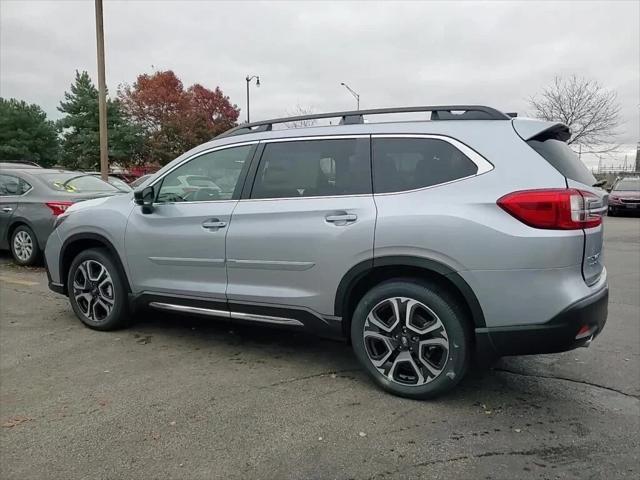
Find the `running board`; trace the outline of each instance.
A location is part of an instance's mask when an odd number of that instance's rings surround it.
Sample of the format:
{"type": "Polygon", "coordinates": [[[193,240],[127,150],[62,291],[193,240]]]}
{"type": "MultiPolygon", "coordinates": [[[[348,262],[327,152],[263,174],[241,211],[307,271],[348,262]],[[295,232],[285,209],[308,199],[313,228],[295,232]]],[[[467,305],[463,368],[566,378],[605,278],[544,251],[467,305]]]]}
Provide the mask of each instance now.
{"type": "Polygon", "coordinates": [[[297,320],[289,318],[263,315],[259,315],[232,311],[189,306],[158,302],[149,302],[150,307],[162,310],[191,314],[195,314],[216,317],[221,317],[229,319],[233,319],[271,324],[295,326],[301,327],[305,325],[297,320]]]}

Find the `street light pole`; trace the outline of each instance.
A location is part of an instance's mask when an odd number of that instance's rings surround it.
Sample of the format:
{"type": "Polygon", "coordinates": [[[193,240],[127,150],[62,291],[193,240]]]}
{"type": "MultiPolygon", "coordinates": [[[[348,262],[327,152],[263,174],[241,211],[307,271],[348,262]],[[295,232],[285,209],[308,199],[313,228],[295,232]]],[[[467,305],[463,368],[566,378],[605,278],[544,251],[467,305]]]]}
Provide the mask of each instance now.
{"type": "Polygon", "coordinates": [[[108,181],[108,149],[107,120],[106,97],[105,63],[104,48],[103,10],[102,5],[102,0],[95,0],[96,29],[97,47],[98,81],[99,105],[99,131],[100,153],[100,171],[102,180],[108,181]]]}
{"type": "Polygon", "coordinates": [[[346,84],[347,83],[341,82],[342,87],[343,86],[353,95],[357,102],[357,110],[359,110],[360,104],[360,95],[357,93],[346,84]]]}
{"type": "Polygon", "coordinates": [[[250,123],[250,101],[249,88],[250,82],[254,79],[256,79],[256,86],[259,87],[260,85],[260,80],[259,76],[256,75],[252,76],[247,75],[245,81],[246,79],[246,86],[247,108],[247,123],[250,123]]]}

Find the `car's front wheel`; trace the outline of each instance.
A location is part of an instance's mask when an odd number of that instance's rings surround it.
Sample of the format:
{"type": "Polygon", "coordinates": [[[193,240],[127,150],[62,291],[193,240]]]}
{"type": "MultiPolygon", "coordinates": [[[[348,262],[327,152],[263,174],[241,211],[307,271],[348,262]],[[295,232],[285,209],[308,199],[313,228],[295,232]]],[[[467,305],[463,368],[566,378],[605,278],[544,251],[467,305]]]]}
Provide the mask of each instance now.
{"type": "Polygon", "coordinates": [[[27,266],[33,265],[39,260],[41,251],[38,244],[37,239],[32,229],[26,225],[20,225],[12,232],[10,246],[12,255],[16,263],[20,265],[27,266]]]}
{"type": "Polygon", "coordinates": [[[108,251],[103,249],[88,249],[77,255],[70,266],[67,282],[70,302],[75,313],[86,326],[98,330],[112,330],[123,327],[127,323],[129,314],[127,289],[123,275],[111,257],[108,251]]]}
{"type": "Polygon", "coordinates": [[[424,399],[443,394],[455,386],[465,374],[470,360],[470,334],[467,322],[462,311],[446,290],[435,284],[418,282],[411,279],[397,279],[380,284],[364,295],[353,314],[351,328],[351,340],[357,358],[376,383],[384,389],[394,394],[411,398],[424,399]]]}

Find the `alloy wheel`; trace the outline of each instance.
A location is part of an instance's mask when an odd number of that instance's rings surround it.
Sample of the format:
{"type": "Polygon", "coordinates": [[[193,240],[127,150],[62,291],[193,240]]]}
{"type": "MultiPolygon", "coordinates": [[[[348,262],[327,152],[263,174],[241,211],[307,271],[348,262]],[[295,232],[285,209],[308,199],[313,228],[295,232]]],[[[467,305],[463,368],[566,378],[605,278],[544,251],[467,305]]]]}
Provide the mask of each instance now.
{"type": "Polygon", "coordinates": [[[95,322],[102,322],[107,318],[114,306],[115,300],[115,292],[112,279],[106,267],[96,260],[84,260],[77,268],[74,276],[73,287],[73,293],[76,303],[84,316],[95,322]]]}
{"type": "Polygon", "coordinates": [[[19,230],[14,237],[13,242],[13,249],[16,256],[20,261],[26,262],[31,256],[33,252],[34,248],[33,240],[31,236],[28,232],[24,230],[19,230]]]}
{"type": "Polygon", "coordinates": [[[369,359],[376,369],[390,380],[403,385],[416,386],[423,385],[432,381],[440,375],[446,366],[449,354],[449,339],[446,329],[437,314],[424,304],[414,299],[403,297],[393,297],[384,300],[373,307],[366,319],[363,332],[365,349],[369,359]]]}

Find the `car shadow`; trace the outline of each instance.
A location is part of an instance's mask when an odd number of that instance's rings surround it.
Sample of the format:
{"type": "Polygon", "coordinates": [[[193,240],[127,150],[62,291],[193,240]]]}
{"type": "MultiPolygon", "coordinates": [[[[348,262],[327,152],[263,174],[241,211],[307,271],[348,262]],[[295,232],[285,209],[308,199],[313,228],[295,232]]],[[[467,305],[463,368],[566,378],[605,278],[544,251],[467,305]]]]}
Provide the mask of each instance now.
{"type": "MultiPolygon", "coordinates": [[[[323,338],[301,331],[257,324],[238,323],[234,321],[150,310],[141,310],[136,312],[134,321],[129,332],[141,343],[161,337],[164,344],[168,338],[179,338],[183,347],[201,350],[222,347],[241,352],[248,357],[259,358],[262,365],[272,360],[289,359],[295,363],[303,365],[308,369],[310,377],[333,374],[347,375],[361,383],[363,388],[373,390],[377,389],[360,366],[350,346],[344,341],[323,338]],[[317,375],[313,372],[324,372],[317,375]]],[[[437,398],[444,401],[476,402],[488,395],[498,394],[503,395],[509,391],[514,382],[520,385],[515,391],[521,392],[521,379],[505,378],[503,371],[493,369],[493,365],[483,361],[472,361],[468,372],[458,386],[449,393],[437,398]]],[[[527,395],[537,396],[544,390],[532,390],[529,385],[527,395]]],[[[509,359],[501,359],[499,366],[509,365],[509,359]]]]}

